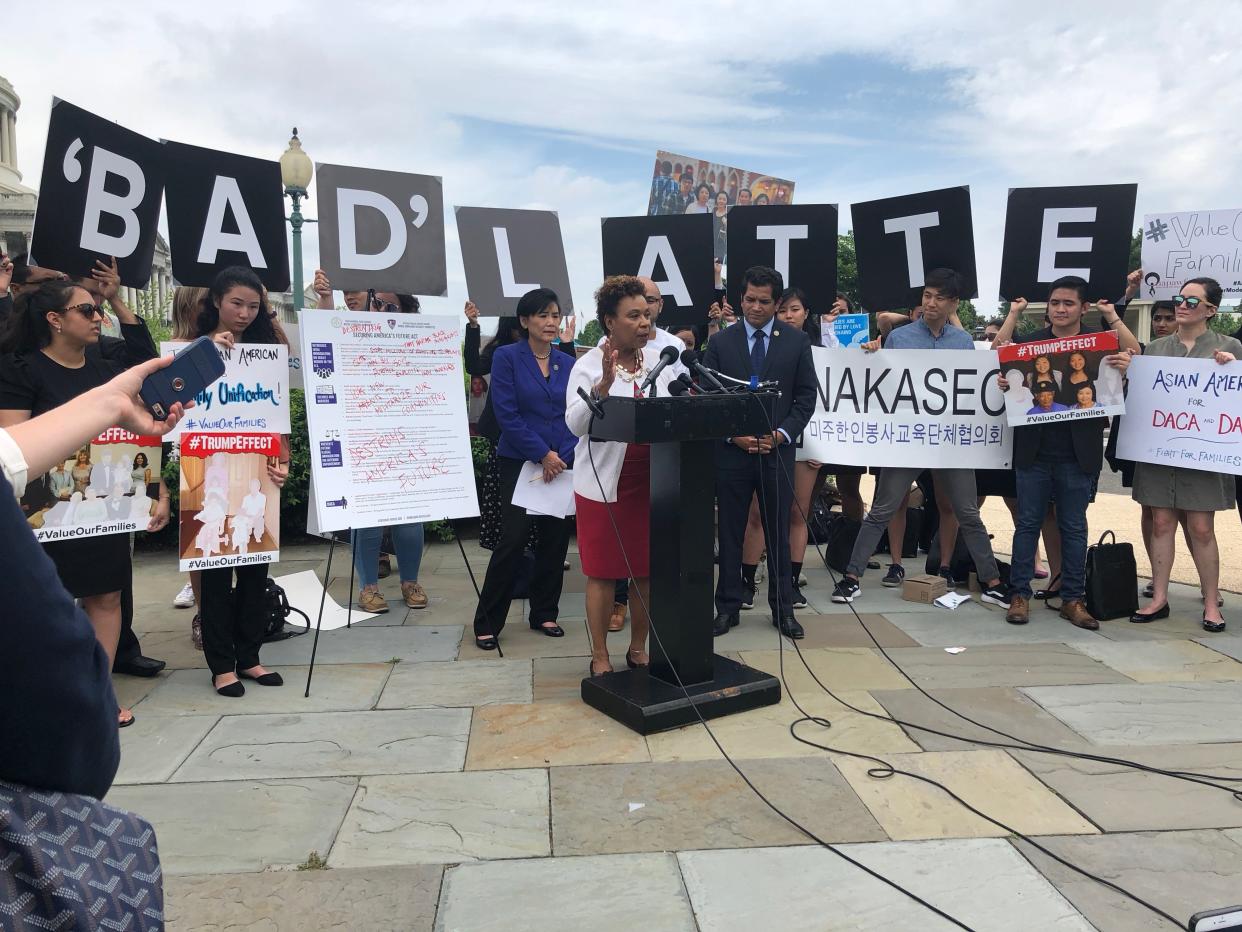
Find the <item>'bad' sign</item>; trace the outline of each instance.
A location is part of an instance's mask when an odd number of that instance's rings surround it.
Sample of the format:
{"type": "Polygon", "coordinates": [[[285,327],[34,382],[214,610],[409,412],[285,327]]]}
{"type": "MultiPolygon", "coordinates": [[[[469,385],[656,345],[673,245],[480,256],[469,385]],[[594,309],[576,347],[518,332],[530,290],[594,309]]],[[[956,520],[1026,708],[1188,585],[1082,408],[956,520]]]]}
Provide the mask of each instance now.
{"type": "Polygon", "coordinates": [[[712,219],[709,214],[684,214],[649,217],[603,218],[602,223],[602,244],[604,275],[636,275],[653,279],[661,291],[663,303],[660,319],[661,325],[706,323],[708,310],[714,299],[714,241],[712,219]]]}
{"type": "Polygon", "coordinates": [[[1011,189],[1008,200],[1000,280],[1000,296],[1006,300],[1023,297],[1031,301],[1047,301],[1050,283],[1061,277],[1074,274],[1088,281],[1088,300],[1119,298],[1125,286],[1137,190],[1137,184],[1111,185],[1011,189]]]}
{"type": "Polygon", "coordinates": [[[57,98],[53,101],[30,255],[37,264],[76,276],[90,273],[96,260],[116,257],[121,281],[126,286],[145,289],[149,282],[165,175],[160,144],[57,98]]]}
{"type": "Polygon", "coordinates": [[[463,207],[456,207],[455,213],[469,297],[485,316],[513,315],[521,296],[535,288],[549,288],[557,293],[562,313],[572,313],[573,305],[566,260],[558,215],[552,211],[463,207]]]}
{"type": "Polygon", "coordinates": [[[283,292],[289,288],[290,280],[280,163],[172,142],[163,143],[168,170],[166,192],[169,239],[173,274],[181,285],[209,287],[218,270],[235,265],[251,267],[270,291],[283,292]]]}
{"type": "Polygon", "coordinates": [[[774,205],[733,207],[726,217],[729,263],[728,300],[739,314],[743,274],[750,266],[761,265],[770,267],[781,273],[786,287],[799,287],[805,292],[810,311],[817,313],[828,312],[835,298],[838,215],[837,205],[774,205]]]}
{"type": "Polygon", "coordinates": [[[442,296],[447,294],[443,185],[440,177],[325,164],[317,166],[321,265],[335,289],[350,290],[375,289],[410,294],[442,296]]]}
{"type": "Polygon", "coordinates": [[[950,267],[963,276],[967,287],[962,298],[977,297],[976,266],[969,187],[963,186],[854,204],[851,209],[858,269],[860,300],[868,309],[879,310],[914,307],[919,304],[927,270],[950,267]]]}

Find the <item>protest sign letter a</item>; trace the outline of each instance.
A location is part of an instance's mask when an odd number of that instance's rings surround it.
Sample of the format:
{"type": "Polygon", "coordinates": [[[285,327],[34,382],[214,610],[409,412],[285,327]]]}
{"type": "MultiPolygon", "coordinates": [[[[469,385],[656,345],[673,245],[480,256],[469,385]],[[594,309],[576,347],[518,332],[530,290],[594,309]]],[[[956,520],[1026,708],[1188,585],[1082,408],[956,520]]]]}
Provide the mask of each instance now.
{"type": "Polygon", "coordinates": [[[553,211],[471,207],[455,207],[455,215],[469,297],[485,316],[514,314],[519,300],[526,292],[539,287],[551,288],[557,295],[562,313],[572,313],[573,303],[558,214],[553,211]]]}
{"type": "Polygon", "coordinates": [[[181,285],[209,287],[217,272],[228,266],[241,265],[252,268],[270,291],[285,292],[290,283],[280,163],[172,142],[163,143],[168,167],[166,194],[170,250],[174,275],[181,285]]]}
{"type": "Polygon", "coordinates": [[[443,189],[440,177],[327,164],[317,165],[321,265],[335,289],[349,290],[375,289],[400,293],[443,296],[447,294],[443,189]]]}
{"type": "Polygon", "coordinates": [[[743,272],[753,265],[769,266],[781,273],[786,287],[799,287],[806,293],[809,309],[816,313],[828,311],[835,298],[838,213],[835,204],[812,204],[808,205],[773,205],[732,207],[727,214],[728,290],[729,301],[739,312],[743,272]]]}
{"type": "Polygon", "coordinates": [[[89,274],[96,260],[116,257],[122,284],[143,289],[149,284],[164,179],[163,153],[158,143],[61,100],[53,101],[31,249],[32,262],[73,275],[89,274]]]}
{"type": "Polygon", "coordinates": [[[1000,279],[1000,296],[1007,301],[1021,296],[1032,301],[1047,301],[1050,282],[1067,275],[1077,275],[1088,281],[1088,300],[1116,299],[1124,290],[1129,258],[1137,184],[1011,189],[1008,199],[1000,279]]]}
{"type": "Polygon", "coordinates": [[[705,323],[708,309],[714,299],[714,242],[712,218],[709,214],[684,214],[663,216],[603,218],[601,226],[604,275],[642,275],[654,279],[665,299],[660,317],[662,325],[705,323]]]}
{"type": "Polygon", "coordinates": [[[977,297],[975,253],[969,187],[962,186],[853,204],[851,212],[858,268],[860,301],[869,308],[913,307],[918,304],[927,271],[936,268],[950,268],[962,275],[967,283],[963,298],[977,297]]]}

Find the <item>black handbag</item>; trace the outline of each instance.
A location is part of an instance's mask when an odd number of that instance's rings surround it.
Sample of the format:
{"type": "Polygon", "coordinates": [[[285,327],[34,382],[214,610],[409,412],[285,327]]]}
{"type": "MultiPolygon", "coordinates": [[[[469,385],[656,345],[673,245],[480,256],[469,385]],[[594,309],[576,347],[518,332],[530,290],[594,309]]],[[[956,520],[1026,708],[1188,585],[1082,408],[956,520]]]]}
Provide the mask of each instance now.
{"type": "Polygon", "coordinates": [[[1133,547],[1130,543],[1117,543],[1115,533],[1110,530],[1102,534],[1097,544],[1088,548],[1086,560],[1086,609],[1093,617],[1101,620],[1128,617],[1138,609],[1137,570],[1133,547]],[[1105,538],[1111,538],[1111,543],[1105,543],[1105,538]]]}
{"type": "Polygon", "coordinates": [[[833,514],[828,527],[827,540],[824,550],[824,560],[827,567],[835,572],[842,573],[846,571],[856,539],[861,528],[861,522],[841,514],[833,514]]]}
{"type": "Polygon", "coordinates": [[[305,634],[311,629],[308,615],[301,610],[291,606],[282,587],[269,578],[266,582],[263,602],[265,617],[264,642],[269,643],[305,634]],[[305,625],[303,630],[286,630],[286,622],[291,614],[300,615],[305,625]]]}
{"type": "Polygon", "coordinates": [[[123,929],[132,932],[153,932],[164,928],[162,874],[153,827],[141,817],[86,796],[52,791],[44,792],[0,781],[0,929],[123,929]]]}

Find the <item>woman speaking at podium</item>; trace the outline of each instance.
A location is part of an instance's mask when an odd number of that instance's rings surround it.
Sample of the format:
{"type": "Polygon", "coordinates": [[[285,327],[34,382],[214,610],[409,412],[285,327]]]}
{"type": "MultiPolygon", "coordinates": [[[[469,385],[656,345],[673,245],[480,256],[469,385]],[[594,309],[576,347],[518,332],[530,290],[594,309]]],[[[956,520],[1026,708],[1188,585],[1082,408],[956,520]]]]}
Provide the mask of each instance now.
{"type": "MultiPolygon", "coordinates": [[[[578,392],[581,387],[595,402],[607,397],[645,397],[640,386],[659,362],[658,349],[646,346],[653,326],[643,283],[635,276],[612,276],[596,291],[597,317],[608,339],[578,359],[570,376],[566,399],[566,424],[579,439],[574,456],[574,480],[579,548],[583,571],[587,578],[586,609],[592,644],[591,676],[612,672],[606,641],[617,579],[630,578],[642,596],[637,604],[631,600],[632,620],[626,663],[631,668],[649,665],[646,643],[649,623],[645,608],[649,603],[649,446],[589,439],[592,410],[578,392]]],[[[665,396],[673,374],[666,366],[655,379],[659,394],[665,396]]]]}

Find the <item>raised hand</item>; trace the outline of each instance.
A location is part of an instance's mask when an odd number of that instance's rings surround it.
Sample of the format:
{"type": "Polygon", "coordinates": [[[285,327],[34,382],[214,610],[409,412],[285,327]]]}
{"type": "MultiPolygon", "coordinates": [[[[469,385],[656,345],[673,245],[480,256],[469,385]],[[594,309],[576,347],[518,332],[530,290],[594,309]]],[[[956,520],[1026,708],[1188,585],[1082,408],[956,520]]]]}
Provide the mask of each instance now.
{"type": "Polygon", "coordinates": [[[606,339],[601,347],[602,355],[602,369],[601,376],[595,387],[596,394],[601,398],[607,397],[615,379],[616,369],[619,353],[612,348],[610,339],[606,339]]]}
{"type": "Polygon", "coordinates": [[[576,334],[575,315],[569,315],[562,320],[562,324],[559,333],[560,338],[563,343],[572,343],[576,334]]]}
{"type": "Polygon", "coordinates": [[[478,329],[479,325],[478,320],[479,314],[479,310],[473,301],[467,300],[464,307],[464,313],[467,318],[467,326],[478,329]]]}
{"type": "Polygon", "coordinates": [[[112,256],[110,265],[100,260],[96,260],[95,267],[91,273],[91,278],[100,285],[100,294],[103,299],[111,301],[118,293],[120,286],[120,281],[118,265],[116,258],[112,256]]]}

